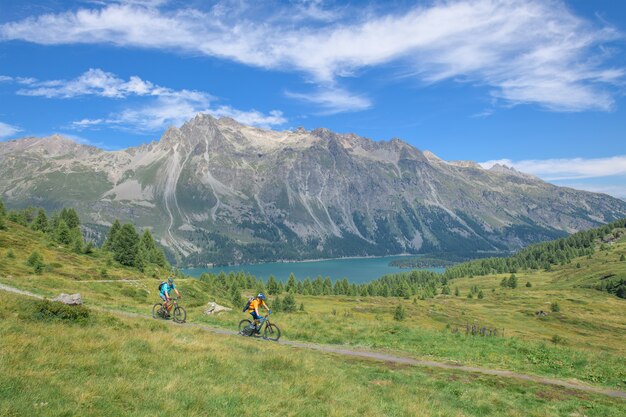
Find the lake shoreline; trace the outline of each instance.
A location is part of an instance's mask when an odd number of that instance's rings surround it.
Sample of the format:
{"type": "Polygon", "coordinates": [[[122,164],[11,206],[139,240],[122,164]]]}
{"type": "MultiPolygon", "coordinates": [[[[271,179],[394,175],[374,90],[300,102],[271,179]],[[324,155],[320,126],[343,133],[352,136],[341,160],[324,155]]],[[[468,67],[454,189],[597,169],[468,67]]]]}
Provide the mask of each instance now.
{"type": "MultiPolygon", "coordinates": [[[[214,266],[209,268],[201,267],[182,269],[183,274],[198,278],[202,273],[214,274],[227,273],[246,273],[265,280],[272,276],[276,279],[285,282],[292,272],[297,280],[314,279],[318,276],[329,277],[333,280],[337,280],[345,278],[354,283],[364,283],[372,281],[388,274],[407,273],[407,269],[390,265],[391,261],[408,257],[405,255],[393,255],[389,256],[347,257],[331,259],[260,263],[256,264],[245,264],[234,266],[214,266]]],[[[434,267],[425,267],[418,270],[429,270],[435,272],[443,272],[446,268],[434,267]]]]}

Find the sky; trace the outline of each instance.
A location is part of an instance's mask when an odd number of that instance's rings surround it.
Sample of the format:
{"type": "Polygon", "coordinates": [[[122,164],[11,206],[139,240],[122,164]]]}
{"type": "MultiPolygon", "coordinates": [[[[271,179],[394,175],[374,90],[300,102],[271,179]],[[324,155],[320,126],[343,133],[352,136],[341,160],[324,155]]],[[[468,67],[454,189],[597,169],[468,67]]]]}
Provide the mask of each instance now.
{"type": "Polygon", "coordinates": [[[626,2],[611,0],[544,0],[352,1],[295,0],[287,1],[122,0],[114,1],[86,0],[0,0],[0,140],[60,133],[77,141],[112,151],[159,139],[168,126],[179,126],[199,112],[234,118],[243,123],[276,130],[327,128],[337,132],[352,133],[378,140],[400,138],[421,150],[429,150],[445,160],[475,160],[487,168],[499,162],[553,183],[626,198],[626,2]]]}

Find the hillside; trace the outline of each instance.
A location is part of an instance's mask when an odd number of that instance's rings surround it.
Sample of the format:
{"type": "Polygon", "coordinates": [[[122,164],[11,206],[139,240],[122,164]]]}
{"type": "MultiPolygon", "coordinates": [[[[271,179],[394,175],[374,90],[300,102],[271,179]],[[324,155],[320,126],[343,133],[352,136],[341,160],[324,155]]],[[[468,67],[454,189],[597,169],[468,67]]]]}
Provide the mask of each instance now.
{"type": "MultiPolygon", "coordinates": [[[[0,359],[7,374],[0,384],[1,399],[2,415],[29,415],[28,409],[43,415],[115,415],[121,412],[131,416],[185,409],[186,415],[203,415],[210,411],[222,415],[245,414],[246,398],[259,403],[260,410],[288,415],[344,415],[360,409],[363,415],[559,415],[618,416],[624,406],[623,400],[503,378],[402,366],[352,359],[231,336],[209,335],[196,328],[173,326],[146,318],[156,297],[158,279],[107,260],[108,254],[98,250],[89,255],[72,253],[72,249],[50,243],[44,235],[8,221],[6,230],[0,230],[0,283],[50,297],[62,292],[81,292],[90,316],[77,322],[38,316],[38,302],[0,291],[0,338],[3,350],[15,352],[0,359]],[[245,377],[253,366],[263,366],[268,380],[259,382],[263,389],[252,389],[245,377]],[[33,250],[41,253],[47,268],[37,275],[26,262],[33,250]],[[174,403],[150,400],[160,393],[172,399],[174,403]],[[97,272],[106,266],[109,276],[104,280],[97,272]],[[121,312],[140,314],[137,318],[126,318],[121,312]],[[171,359],[161,368],[163,354],[171,359]],[[269,391],[276,400],[267,401],[269,391]]],[[[459,290],[459,296],[442,294],[441,285],[433,298],[338,295],[296,295],[297,306],[302,302],[305,312],[275,312],[273,320],[281,326],[285,340],[301,340],[394,353],[420,359],[503,369],[584,383],[624,391],[626,378],[624,332],[626,328],[626,301],[586,285],[594,282],[598,273],[622,271],[626,263],[620,260],[626,252],[626,240],[622,238],[600,250],[548,271],[518,271],[518,288],[503,288],[500,281],[510,273],[453,279],[448,285],[459,290]],[[501,329],[505,336],[489,337],[465,335],[466,324],[501,329]],[[394,320],[399,305],[406,311],[404,319],[394,320]],[[559,312],[550,310],[553,303],[559,304],[559,312]]],[[[233,288],[254,278],[233,274],[199,279],[176,279],[188,311],[188,321],[233,330],[244,315],[238,308],[212,317],[203,313],[210,300],[231,307],[233,288]]],[[[270,307],[286,294],[271,294],[270,307]]],[[[242,289],[245,295],[257,289],[242,289]]]]}
{"type": "Polygon", "coordinates": [[[0,195],[10,207],[41,206],[51,209],[67,206],[76,207],[93,238],[101,241],[106,228],[117,218],[151,229],[180,265],[201,265],[207,263],[241,263],[274,260],[413,253],[451,252],[464,254],[509,252],[539,241],[548,240],[600,225],[626,216],[626,202],[608,196],[554,186],[525,174],[498,165],[488,171],[471,162],[446,162],[427,151],[423,152],[398,139],[378,142],[351,134],[339,134],[323,129],[276,132],[242,125],[231,119],[199,115],[179,128],[169,128],[158,142],[113,152],[77,144],[60,136],[0,142],[0,195]]]}

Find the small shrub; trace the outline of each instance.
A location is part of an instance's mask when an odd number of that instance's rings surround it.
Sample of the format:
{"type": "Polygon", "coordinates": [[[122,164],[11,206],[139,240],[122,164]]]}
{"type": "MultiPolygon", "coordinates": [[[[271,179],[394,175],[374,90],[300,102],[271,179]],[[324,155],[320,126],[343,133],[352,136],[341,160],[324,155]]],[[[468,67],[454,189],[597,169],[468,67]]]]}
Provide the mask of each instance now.
{"type": "Polygon", "coordinates": [[[302,303],[301,303],[299,308],[299,312],[300,311],[304,312],[305,310],[304,304],[302,303]]]}
{"type": "Polygon", "coordinates": [[[524,285],[528,288],[531,288],[532,286],[532,285],[528,280],[527,283],[524,285]]]}
{"type": "Polygon", "coordinates": [[[455,290],[454,295],[458,297],[459,295],[460,297],[460,291],[458,287],[455,287],[455,290]]]}
{"type": "Polygon", "coordinates": [[[403,305],[402,306],[401,304],[397,306],[394,312],[394,319],[397,321],[403,321],[406,317],[406,311],[403,305]]]}
{"type": "Polygon", "coordinates": [[[94,246],[92,241],[90,241],[86,243],[83,249],[83,254],[92,254],[94,251],[94,246]]]}
{"type": "Polygon", "coordinates": [[[561,344],[561,345],[565,344],[565,339],[562,337],[558,335],[553,335],[551,339],[552,343],[556,344],[554,345],[561,344]]]}
{"type": "Polygon", "coordinates": [[[89,309],[81,305],[75,306],[66,305],[60,302],[55,302],[47,300],[35,302],[35,308],[34,317],[39,320],[60,320],[74,322],[84,322],[88,319],[90,314],[89,309]]]}
{"type": "Polygon", "coordinates": [[[620,261],[622,262],[626,261],[626,257],[623,253],[620,257],[620,261]]]}
{"type": "Polygon", "coordinates": [[[15,259],[15,255],[12,249],[9,249],[6,254],[6,258],[11,259],[15,259]]]}
{"type": "Polygon", "coordinates": [[[106,278],[110,275],[108,275],[108,270],[106,268],[102,268],[100,271],[100,275],[102,278],[106,278]]]}
{"type": "Polygon", "coordinates": [[[27,265],[31,266],[36,274],[38,274],[42,273],[45,267],[44,261],[43,258],[39,252],[35,251],[30,255],[30,256],[27,261],[27,265]]]}
{"type": "Polygon", "coordinates": [[[481,290],[479,290],[478,295],[477,294],[478,299],[483,299],[484,297],[483,291],[481,290]]]}
{"type": "Polygon", "coordinates": [[[470,291],[470,293],[468,293],[467,298],[469,299],[473,299],[473,295],[470,291]]]}
{"type": "Polygon", "coordinates": [[[560,306],[558,302],[552,302],[550,308],[552,312],[560,312],[560,306]]]}

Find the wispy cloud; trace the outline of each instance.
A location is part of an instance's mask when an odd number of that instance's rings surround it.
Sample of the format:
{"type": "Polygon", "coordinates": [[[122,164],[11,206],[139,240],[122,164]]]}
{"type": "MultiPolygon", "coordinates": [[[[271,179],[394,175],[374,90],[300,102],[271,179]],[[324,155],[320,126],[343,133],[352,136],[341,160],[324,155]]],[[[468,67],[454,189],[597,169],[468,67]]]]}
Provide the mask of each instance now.
{"type": "Polygon", "coordinates": [[[2,139],[9,138],[22,130],[19,127],[8,124],[1,122],[0,123],[0,139],[2,139]]]}
{"type": "Polygon", "coordinates": [[[244,123],[266,128],[284,124],[286,120],[280,111],[274,110],[267,114],[254,110],[245,111],[222,105],[214,106],[217,98],[208,93],[194,90],[175,90],[160,86],[136,76],[131,76],[127,81],[116,75],[99,69],[90,69],[76,78],[69,80],[34,80],[16,92],[22,95],[66,99],[82,96],[93,96],[114,99],[126,99],[132,97],[147,99],[147,102],[127,106],[124,110],[110,114],[105,117],[87,118],[71,122],[67,127],[76,130],[91,129],[106,125],[122,129],[147,133],[160,131],[169,126],[174,125],[178,126],[199,113],[206,113],[218,116],[229,116],[244,123]]]}
{"type": "Polygon", "coordinates": [[[619,198],[626,200],[626,177],[623,178],[624,181],[622,185],[602,184],[592,184],[584,182],[566,182],[558,184],[559,185],[581,190],[593,192],[607,194],[619,198]]]}
{"type": "Polygon", "coordinates": [[[285,92],[285,96],[317,105],[322,109],[321,114],[333,114],[354,111],[358,111],[367,109],[371,107],[372,103],[370,99],[362,95],[357,95],[336,87],[330,88],[322,88],[312,92],[307,93],[285,92]]]}
{"type": "Polygon", "coordinates": [[[593,24],[574,15],[561,1],[527,0],[456,0],[401,8],[384,6],[345,10],[326,6],[320,1],[300,2],[288,9],[279,2],[262,4],[221,1],[206,10],[188,8],[178,9],[162,2],[123,2],[55,14],[46,14],[0,25],[0,40],[23,40],[47,45],[80,43],[87,44],[104,43],[127,47],[151,48],[204,54],[263,68],[302,72],[323,90],[311,96],[297,93],[290,96],[336,111],[367,109],[367,99],[346,101],[344,96],[333,97],[322,89],[337,85],[342,77],[353,76],[361,69],[397,62],[405,66],[404,72],[427,83],[433,83],[448,79],[467,81],[490,87],[492,96],[505,105],[536,104],[552,111],[610,110],[614,104],[613,87],[623,85],[625,68],[607,66],[607,44],[623,36],[606,24],[593,24]],[[300,22],[294,24],[294,17],[302,17],[300,22]]]}
{"type": "Polygon", "coordinates": [[[582,158],[560,159],[530,160],[513,161],[509,159],[491,160],[479,164],[488,170],[496,164],[506,165],[522,172],[532,174],[548,181],[553,181],[572,180],[622,175],[626,175],[626,155],[621,155],[605,158],[594,158],[590,159],[582,158]]]}

